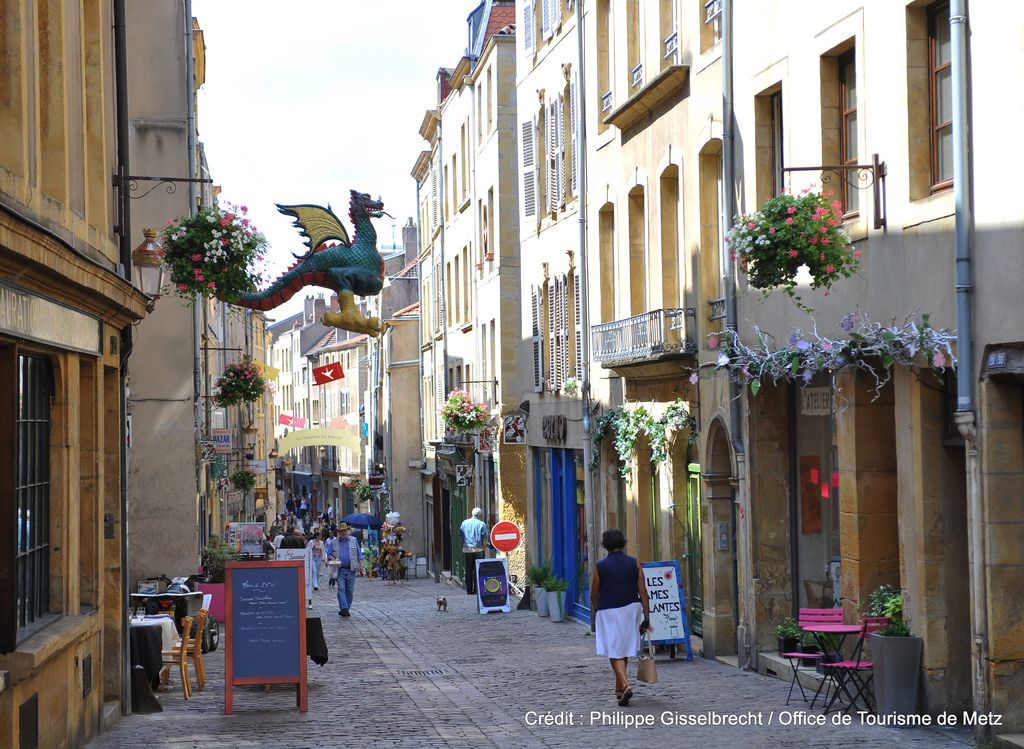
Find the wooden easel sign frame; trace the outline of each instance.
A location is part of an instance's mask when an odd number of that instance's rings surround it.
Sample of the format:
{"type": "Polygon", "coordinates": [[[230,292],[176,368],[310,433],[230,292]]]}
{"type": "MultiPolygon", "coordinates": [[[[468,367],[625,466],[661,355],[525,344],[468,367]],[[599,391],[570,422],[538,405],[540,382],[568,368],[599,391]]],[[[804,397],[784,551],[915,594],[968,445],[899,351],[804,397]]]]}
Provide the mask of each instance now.
{"type": "Polygon", "coordinates": [[[261,562],[229,562],[225,566],[225,715],[233,714],[233,693],[235,685],[264,684],[296,684],[296,704],[302,713],[307,712],[308,698],[306,647],[304,565],[303,561],[265,561],[261,562]]]}

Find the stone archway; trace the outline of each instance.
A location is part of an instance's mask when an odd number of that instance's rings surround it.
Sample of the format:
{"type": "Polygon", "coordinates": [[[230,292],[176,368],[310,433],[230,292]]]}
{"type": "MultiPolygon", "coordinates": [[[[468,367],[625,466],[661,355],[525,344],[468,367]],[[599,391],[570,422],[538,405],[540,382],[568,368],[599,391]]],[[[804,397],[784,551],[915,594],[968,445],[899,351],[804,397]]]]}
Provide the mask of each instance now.
{"type": "Polygon", "coordinates": [[[720,418],[714,418],[709,425],[702,469],[704,533],[704,612],[703,616],[704,650],[706,656],[733,655],[737,653],[736,625],[736,553],[734,503],[735,486],[732,453],[727,427],[720,418]]]}

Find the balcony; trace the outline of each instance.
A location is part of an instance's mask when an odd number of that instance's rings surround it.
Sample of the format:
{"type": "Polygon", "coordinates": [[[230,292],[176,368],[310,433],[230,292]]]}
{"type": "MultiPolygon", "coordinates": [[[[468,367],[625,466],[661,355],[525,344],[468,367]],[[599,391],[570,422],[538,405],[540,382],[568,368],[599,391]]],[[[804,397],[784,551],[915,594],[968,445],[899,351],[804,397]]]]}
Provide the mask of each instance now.
{"type": "Polygon", "coordinates": [[[602,95],[601,100],[601,113],[608,112],[612,111],[613,101],[613,94],[611,90],[609,90],[602,95]]]}
{"type": "Polygon", "coordinates": [[[663,40],[664,52],[663,58],[669,60],[673,63],[677,62],[679,47],[679,36],[677,31],[672,31],[674,32],[663,40]]]}
{"type": "Polygon", "coordinates": [[[656,114],[666,110],[688,94],[689,65],[671,64],[666,66],[654,76],[645,80],[642,64],[633,69],[631,77],[633,85],[632,94],[628,100],[615,109],[604,114],[604,122],[624,130],[643,122],[650,122],[656,114]]]}
{"type": "Polygon", "coordinates": [[[595,325],[592,329],[592,350],[594,360],[607,369],[629,370],[627,374],[635,376],[657,376],[679,372],[677,360],[690,357],[697,350],[686,334],[686,318],[693,313],[683,308],[672,308],[652,311],[621,320],[595,325]],[[666,362],[670,365],[666,367],[652,366],[666,362]]]}

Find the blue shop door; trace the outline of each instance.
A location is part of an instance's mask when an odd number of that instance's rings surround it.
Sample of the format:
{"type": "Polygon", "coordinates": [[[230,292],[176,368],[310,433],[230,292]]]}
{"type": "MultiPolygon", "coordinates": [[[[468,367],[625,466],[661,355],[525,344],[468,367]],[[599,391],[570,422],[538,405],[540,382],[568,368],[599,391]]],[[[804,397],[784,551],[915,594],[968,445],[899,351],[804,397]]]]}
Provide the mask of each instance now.
{"type": "Polygon", "coordinates": [[[585,512],[585,501],[582,451],[562,449],[552,449],[550,453],[551,461],[551,480],[553,541],[552,558],[553,574],[567,581],[567,613],[574,618],[590,623],[587,527],[585,512]]]}

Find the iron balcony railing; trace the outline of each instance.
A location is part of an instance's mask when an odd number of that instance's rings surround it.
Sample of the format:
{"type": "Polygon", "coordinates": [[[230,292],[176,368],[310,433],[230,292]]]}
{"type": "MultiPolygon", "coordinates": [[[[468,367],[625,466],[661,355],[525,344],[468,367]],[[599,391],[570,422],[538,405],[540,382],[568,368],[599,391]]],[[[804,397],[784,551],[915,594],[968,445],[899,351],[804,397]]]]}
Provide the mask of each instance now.
{"type": "Polygon", "coordinates": [[[714,22],[721,16],[722,10],[722,0],[708,0],[704,3],[705,13],[705,18],[704,23],[709,24],[714,22]]]}
{"type": "Polygon", "coordinates": [[[675,60],[679,47],[679,37],[677,31],[672,31],[674,32],[663,40],[664,48],[664,58],[675,60]]]}
{"type": "Polygon", "coordinates": [[[726,304],[726,299],[724,298],[713,299],[708,301],[709,309],[708,321],[713,321],[725,319],[727,315],[726,304]]]}
{"type": "Polygon", "coordinates": [[[643,64],[641,63],[631,69],[631,84],[633,88],[640,87],[643,83],[643,64]]]}
{"type": "Polygon", "coordinates": [[[686,338],[686,310],[682,308],[671,308],[646,312],[626,319],[595,325],[592,329],[592,346],[594,360],[599,363],[649,359],[663,354],[693,352],[693,345],[686,338]]]}
{"type": "Polygon", "coordinates": [[[601,112],[607,112],[611,111],[613,104],[613,94],[611,90],[609,90],[602,95],[601,100],[601,112]]]}

